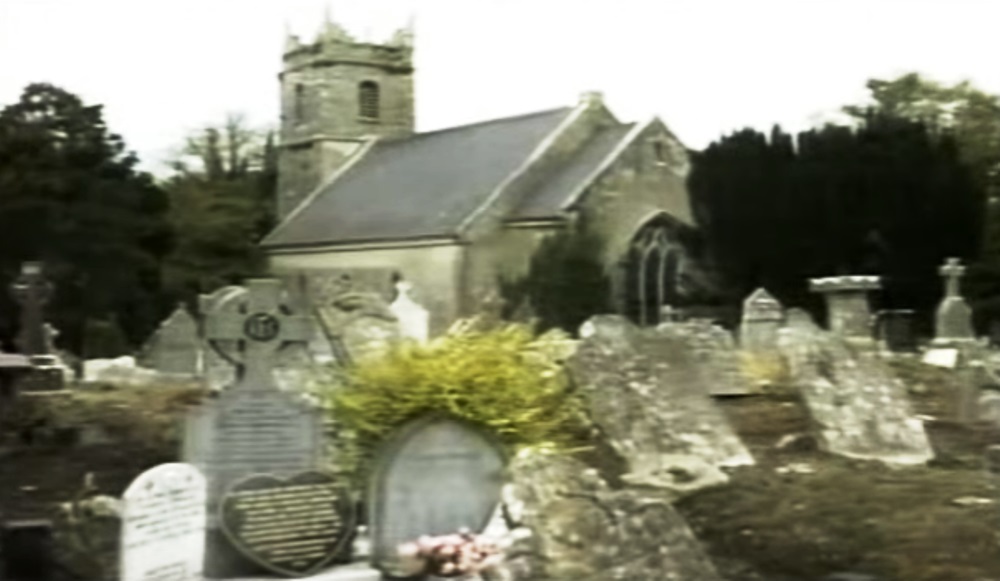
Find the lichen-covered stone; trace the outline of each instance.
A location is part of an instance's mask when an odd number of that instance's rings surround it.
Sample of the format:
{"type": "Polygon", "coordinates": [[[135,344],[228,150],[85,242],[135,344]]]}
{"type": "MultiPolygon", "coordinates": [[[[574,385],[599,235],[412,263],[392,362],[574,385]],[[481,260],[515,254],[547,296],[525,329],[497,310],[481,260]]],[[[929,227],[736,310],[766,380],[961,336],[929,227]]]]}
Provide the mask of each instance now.
{"type": "Polygon", "coordinates": [[[685,522],[666,499],[632,490],[611,491],[595,472],[571,457],[537,452],[520,454],[510,465],[512,482],[507,492],[508,510],[515,530],[524,531],[508,552],[507,571],[515,581],[558,579],[578,581],[603,581],[609,579],[656,581],[714,581],[722,579],[685,522]]]}
{"type": "Polygon", "coordinates": [[[602,315],[589,320],[582,329],[582,341],[568,363],[568,368],[588,411],[591,420],[610,447],[626,461],[629,473],[623,479],[627,482],[662,488],[682,493],[726,482],[727,478],[719,467],[753,464],[753,459],[707,391],[703,366],[691,353],[683,339],[652,329],[640,329],[621,317],[602,315]]]}
{"type": "Polygon", "coordinates": [[[787,360],[794,384],[800,389],[809,412],[819,447],[827,452],[847,457],[874,460],[897,464],[921,464],[933,458],[933,452],[922,422],[913,414],[905,387],[887,365],[870,354],[855,352],[842,337],[819,329],[805,313],[792,308],[789,314],[789,325],[782,329],[778,341],[779,348],[787,360]]]}

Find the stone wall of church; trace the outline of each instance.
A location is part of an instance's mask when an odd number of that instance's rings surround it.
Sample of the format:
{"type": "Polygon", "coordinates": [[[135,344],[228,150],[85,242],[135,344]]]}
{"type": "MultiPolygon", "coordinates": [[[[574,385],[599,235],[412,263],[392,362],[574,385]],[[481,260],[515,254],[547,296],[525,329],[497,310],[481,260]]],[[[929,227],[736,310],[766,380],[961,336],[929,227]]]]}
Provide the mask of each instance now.
{"type": "Polygon", "coordinates": [[[372,248],[349,251],[284,254],[274,254],[269,257],[271,272],[316,269],[325,270],[363,268],[388,268],[398,271],[403,278],[415,285],[411,296],[431,312],[431,334],[443,333],[459,315],[460,299],[460,276],[464,247],[452,244],[441,245],[400,248],[372,248]]]}
{"type": "Polygon", "coordinates": [[[654,217],[665,213],[680,225],[694,226],[686,182],[689,164],[686,152],[661,123],[655,122],[647,127],[608,170],[588,190],[582,200],[583,208],[596,218],[594,225],[607,241],[606,258],[609,268],[625,254],[632,238],[644,224],[654,217]],[[659,141],[667,144],[663,149],[663,161],[658,156],[653,143],[659,141]]]}
{"type": "Polygon", "coordinates": [[[498,277],[523,276],[529,266],[530,258],[543,236],[558,226],[554,224],[547,228],[509,228],[503,222],[523,195],[532,191],[552,175],[552,170],[565,162],[582,148],[593,135],[603,127],[617,122],[596,94],[585,94],[569,123],[560,130],[543,156],[533,162],[530,170],[518,176],[507,187],[507,195],[499,196],[479,217],[467,233],[468,239],[472,241],[464,267],[464,301],[462,307],[463,315],[474,312],[482,298],[498,290],[498,277]]]}

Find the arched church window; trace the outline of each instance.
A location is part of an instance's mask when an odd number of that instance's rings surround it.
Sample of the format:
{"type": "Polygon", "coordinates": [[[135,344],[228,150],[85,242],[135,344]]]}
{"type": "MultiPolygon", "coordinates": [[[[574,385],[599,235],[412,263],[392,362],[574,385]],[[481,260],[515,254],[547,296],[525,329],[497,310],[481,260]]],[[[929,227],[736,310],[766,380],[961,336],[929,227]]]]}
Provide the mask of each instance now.
{"type": "Polygon", "coordinates": [[[362,118],[375,120],[379,118],[380,109],[379,102],[380,93],[378,84],[372,81],[365,81],[359,84],[359,114],[362,118]]]}
{"type": "Polygon", "coordinates": [[[636,233],[630,246],[626,272],[626,315],[638,325],[654,325],[660,323],[660,314],[662,306],[674,304],[677,298],[678,258],[678,251],[670,236],[671,228],[668,222],[663,218],[650,221],[636,233]]]}

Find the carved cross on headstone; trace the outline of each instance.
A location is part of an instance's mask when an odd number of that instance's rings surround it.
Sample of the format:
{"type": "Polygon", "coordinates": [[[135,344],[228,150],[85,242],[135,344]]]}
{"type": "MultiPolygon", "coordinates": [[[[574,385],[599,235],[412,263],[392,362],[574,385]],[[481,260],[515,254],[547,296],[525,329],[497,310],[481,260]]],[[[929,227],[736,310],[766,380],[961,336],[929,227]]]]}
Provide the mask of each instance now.
{"type": "Polygon", "coordinates": [[[47,304],[53,293],[53,285],[42,276],[42,262],[24,262],[22,266],[21,274],[10,286],[11,295],[21,307],[20,329],[17,341],[23,354],[28,355],[44,355],[48,353],[44,324],[43,307],[47,304]]]}
{"type": "Polygon", "coordinates": [[[961,265],[958,258],[948,258],[945,265],[939,268],[940,275],[946,279],[945,297],[959,297],[959,281],[967,269],[961,265]]]}
{"type": "Polygon", "coordinates": [[[228,312],[207,313],[205,336],[214,349],[219,350],[218,341],[238,341],[241,346],[240,354],[222,353],[228,358],[236,362],[240,370],[237,388],[255,391],[277,389],[273,374],[279,350],[290,342],[306,342],[312,337],[311,321],[308,317],[286,314],[281,307],[281,282],[273,279],[252,279],[247,282],[248,291],[245,306],[238,313],[228,312]]]}

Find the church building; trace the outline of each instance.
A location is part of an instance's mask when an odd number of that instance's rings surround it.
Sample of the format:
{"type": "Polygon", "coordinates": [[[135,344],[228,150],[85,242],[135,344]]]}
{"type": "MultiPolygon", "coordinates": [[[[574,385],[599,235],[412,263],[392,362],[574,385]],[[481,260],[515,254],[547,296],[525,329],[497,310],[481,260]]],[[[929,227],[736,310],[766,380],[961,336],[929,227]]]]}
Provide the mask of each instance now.
{"type": "Polygon", "coordinates": [[[385,44],[362,43],[328,20],[314,42],[307,44],[289,36],[280,80],[282,101],[278,189],[278,224],[262,243],[273,272],[324,270],[389,269],[414,285],[414,297],[430,311],[432,332],[440,332],[458,317],[474,313],[485,297],[496,294],[499,279],[512,280],[526,275],[531,255],[544,237],[569,225],[584,210],[604,240],[604,259],[617,307],[641,324],[658,322],[660,307],[678,295],[681,275],[690,262],[680,240],[694,225],[686,182],[689,166],[688,151],[657,117],[636,124],[618,120],[597,92],[584,93],[574,105],[429,132],[415,133],[413,31],[400,30],[385,44]]]}

